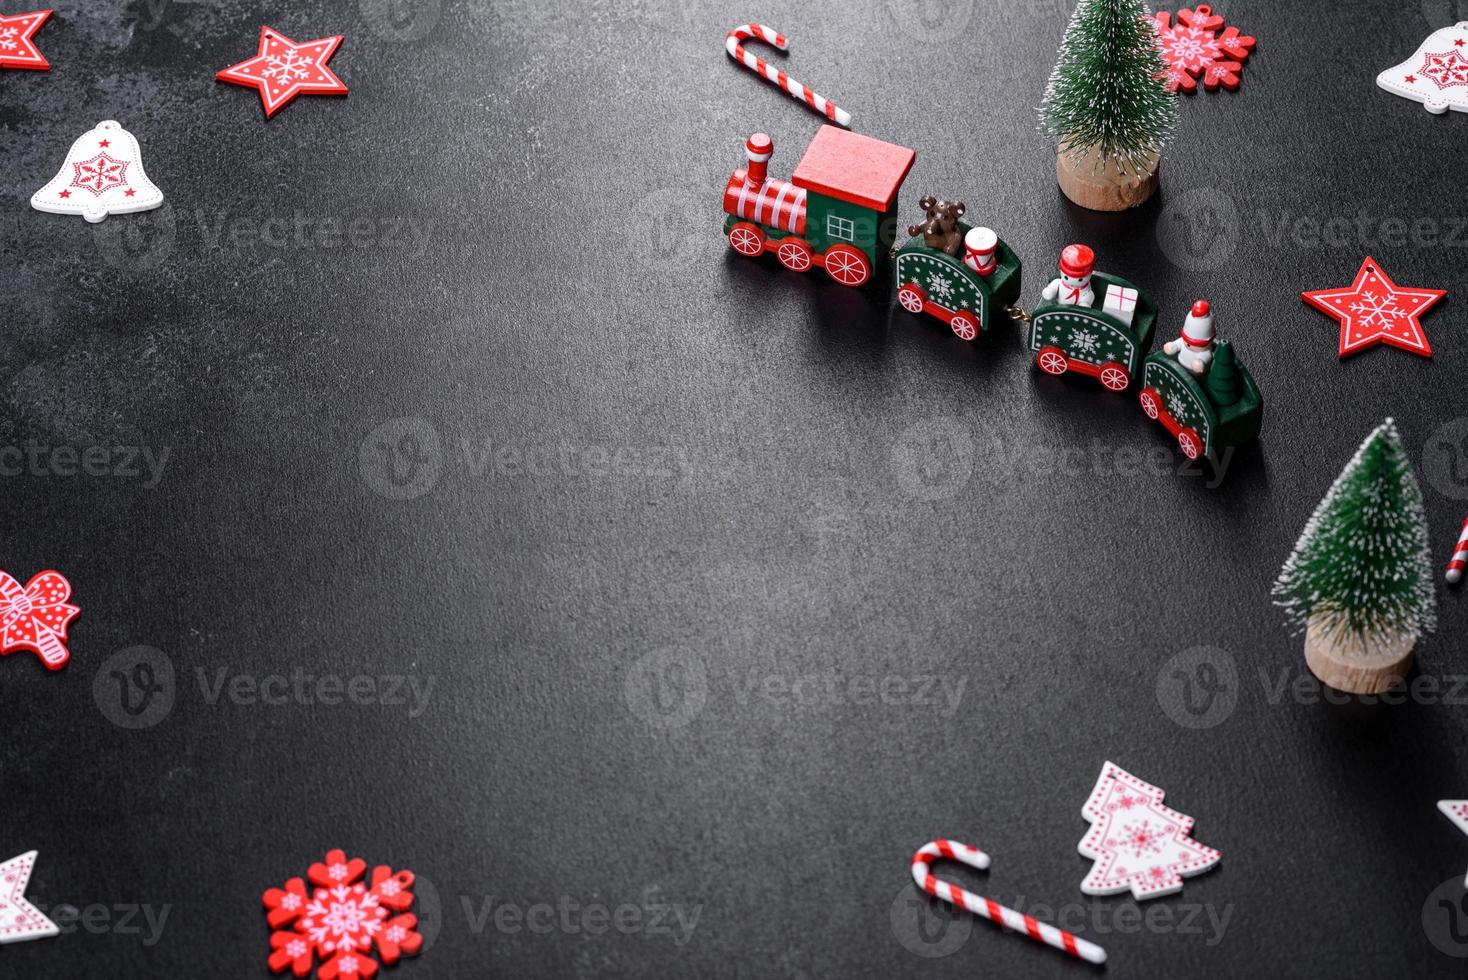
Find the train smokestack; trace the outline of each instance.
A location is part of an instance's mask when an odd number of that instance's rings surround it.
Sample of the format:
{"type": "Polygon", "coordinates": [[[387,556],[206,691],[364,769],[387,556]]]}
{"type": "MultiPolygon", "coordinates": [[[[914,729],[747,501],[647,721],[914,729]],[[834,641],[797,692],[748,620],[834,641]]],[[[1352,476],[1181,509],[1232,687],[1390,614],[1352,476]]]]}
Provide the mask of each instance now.
{"type": "Polygon", "coordinates": [[[755,133],[748,140],[746,144],[746,151],[748,160],[747,177],[750,182],[756,185],[761,185],[767,180],[767,165],[773,153],[773,142],[770,136],[764,133],[755,133]]]}

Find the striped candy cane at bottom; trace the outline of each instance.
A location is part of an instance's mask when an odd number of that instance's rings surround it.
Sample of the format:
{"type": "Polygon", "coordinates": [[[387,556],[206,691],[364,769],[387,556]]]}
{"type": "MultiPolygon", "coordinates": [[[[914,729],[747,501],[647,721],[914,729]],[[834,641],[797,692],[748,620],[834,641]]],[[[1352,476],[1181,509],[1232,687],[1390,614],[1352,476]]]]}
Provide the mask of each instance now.
{"type": "Polygon", "coordinates": [[[754,38],[763,41],[782,51],[788,51],[790,41],[784,36],[763,24],[745,24],[731,30],[726,39],[726,50],[729,56],[833,121],[842,127],[849,127],[851,122],[850,114],[758,57],[747,53],[740,42],[754,38]]]}
{"type": "Polygon", "coordinates": [[[1464,575],[1465,568],[1468,568],[1468,520],[1465,520],[1462,531],[1458,540],[1453,557],[1447,566],[1446,579],[1449,584],[1456,584],[1460,582],[1464,575]]]}
{"type": "Polygon", "coordinates": [[[988,869],[990,862],[989,856],[978,849],[950,840],[936,840],[925,845],[913,856],[911,869],[914,880],[928,894],[1055,948],[1094,964],[1103,964],[1107,955],[1101,947],[988,899],[936,878],[929,869],[934,859],[955,860],[981,870],[988,869]]]}

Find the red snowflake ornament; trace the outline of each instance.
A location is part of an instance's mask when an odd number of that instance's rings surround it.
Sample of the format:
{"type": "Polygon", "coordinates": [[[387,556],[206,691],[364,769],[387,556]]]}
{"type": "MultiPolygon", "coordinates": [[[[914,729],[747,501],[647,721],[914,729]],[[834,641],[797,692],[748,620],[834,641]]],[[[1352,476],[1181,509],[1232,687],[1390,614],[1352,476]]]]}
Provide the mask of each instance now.
{"type": "Polygon", "coordinates": [[[66,603],[71,595],[71,587],[66,578],[57,572],[48,570],[37,574],[22,588],[16,579],[0,570],[0,655],[24,649],[38,653],[47,669],[59,670],[69,661],[69,652],[65,645],[67,626],[80,612],[80,608],[66,603]]]}
{"type": "Polygon", "coordinates": [[[50,66],[48,61],[40,52],[32,38],[52,14],[51,9],[29,13],[14,15],[0,15],[0,68],[48,70],[50,66]]]}
{"type": "Polygon", "coordinates": [[[1302,297],[1306,302],[1340,322],[1341,329],[1338,353],[1341,359],[1382,342],[1429,358],[1433,353],[1418,318],[1446,294],[1445,290],[1399,288],[1369,255],[1363,263],[1351,287],[1303,292],[1302,297]]]}
{"type": "Polygon", "coordinates": [[[334,36],[301,43],[295,42],[266,26],[262,26],[257,55],[217,73],[217,80],[258,89],[268,119],[287,106],[300,94],[347,95],[348,89],[326,64],[343,40],[343,36],[334,36]]]}
{"type": "Polygon", "coordinates": [[[1196,92],[1200,77],[1206,90],[1213,91],[1221,86],[1231,91],[1236,90],[1240,83],[1239,73],[1256,44],[1254,36],[1241,36],[1237,28],[1230,26],[1219,35],[1216,31],[1226,23],[1223,17],[1215,15],[1210,5],[1200,5],[1193,9],[1184,8],[1178,11],[1176,25],[1165,10],[1155,14],[1158,43],[1166,68],[1166,87],[1173,92],[1180,90],[1190,94],[1196,92]]]}
{"type": "Polygon", "coordinates": [[[307,877],[316,889],[309,891],[302,878],[291,878],[283,888],[268,889],[262,897],[271,929],[269,967],[276,974],[290,969],[296,978],[306,978],[319,960],[318,980],[354,980],[376,976],[380,964],[393,965],[404,955],[416,955],[423,945],[414,914],[402,914],[413,905],[414,873],[380,866],[373,870],[369,883],[362,881],[368,865],[359,858],[348,859],[343,850],[334,850],[309,868],[307,877]]]}
{"type": "Polygon", "coordinates": [[[1218,862],[1222,854],[1191,839],[1193,818],[1162,805],[1164,791],[1107,762],[1081,814],[1093,825],[1079,845],[1079,852],[1095,862],[1080,887],[1088,895],[1105,895],[1130,890],[1136,900],[1143,900],[1176,892],[1183,887],[1183,878],[1206,871],[1218,862]]]}

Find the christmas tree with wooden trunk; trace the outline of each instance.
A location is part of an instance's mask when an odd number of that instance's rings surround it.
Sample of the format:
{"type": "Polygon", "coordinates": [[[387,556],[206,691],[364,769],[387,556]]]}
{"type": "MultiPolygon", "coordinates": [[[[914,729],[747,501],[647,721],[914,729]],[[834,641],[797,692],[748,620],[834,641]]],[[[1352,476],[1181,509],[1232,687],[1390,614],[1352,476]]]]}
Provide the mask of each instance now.
{"type": "Polygon", "coordinates": [[[1435,596],[1422,494],[1393,421],[1389,418],[1368,437],[1314,513],[1276,582],[1275,595],[1297,625],[1306,628],[1306,661],[1319,679],[1334,688],[1355,693],[1378,693],[1391,687],[1410,667],[1413,648],[1421,633],[1435,627],[1435,596]]]}
{"type": "Polygon", "coordinates": [[[1058,174],[1062,190],[1076,203],[1095,210],[1119,211],[1142,203],[1155,192],[1160,151],[1177,122],[1177,96],[1166,89],[1166,68],[1159,50],[1154,19],[1143,0],[1079,0],[1040,108],[1042,129],[1059,141],[1058,174]]]}

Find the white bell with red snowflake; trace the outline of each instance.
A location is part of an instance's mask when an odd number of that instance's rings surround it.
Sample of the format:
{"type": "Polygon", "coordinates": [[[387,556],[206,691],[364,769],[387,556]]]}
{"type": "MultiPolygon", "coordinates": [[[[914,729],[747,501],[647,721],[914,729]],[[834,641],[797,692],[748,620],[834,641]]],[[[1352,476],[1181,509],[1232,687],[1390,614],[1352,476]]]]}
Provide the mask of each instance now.
{"type": "Polygon", "coordinates": [[[1394,94],[1422,103],[1429,112],[1439,114],[1452,110],[1468,113],[1468,21],[1436,31],[1423,42],[1411,58],[1381,73],[1377,80],[1379,87],[1394,94]]]}
{"type": "Polygon", "coordinates": [[[164,199],[162,192],[148,177],[143,166],[139,144],[134,136],[115,121],[107,120],[99,123],[72,144],[64,164],[55,176],[31,197],[31,207],[41,211],[60,214],[81,214],[88,222],[101,222],[107,215],[144,211],[159,207],[164,199]]]}

